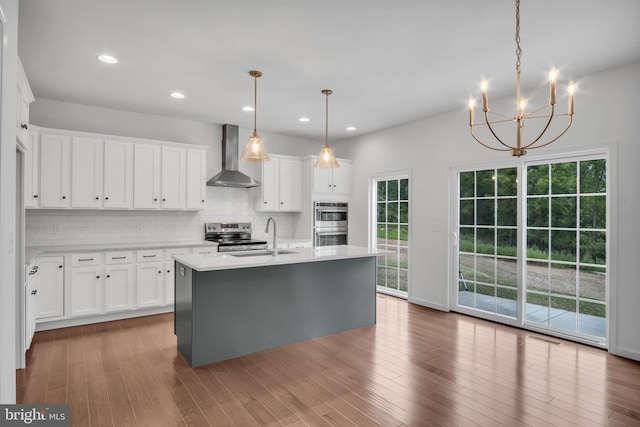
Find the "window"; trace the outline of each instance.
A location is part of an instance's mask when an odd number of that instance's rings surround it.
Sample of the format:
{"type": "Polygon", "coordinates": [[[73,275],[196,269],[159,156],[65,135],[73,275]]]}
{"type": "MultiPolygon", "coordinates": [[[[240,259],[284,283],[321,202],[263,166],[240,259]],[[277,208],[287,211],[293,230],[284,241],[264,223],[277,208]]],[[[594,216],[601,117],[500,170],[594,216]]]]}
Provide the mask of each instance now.
{"type": "Polygon", "coordinates": [[[607,303],[609,254],[607,250],[609,233],[608,210],[607,153],[531,161],[514,161],[506,167],[455,171],[456,193],[455,219],[458,239],[453,274],[454,309],[469,314],[597,344],[606,345],[607,303]]]}
{"type": "Polygon", "coordinates": [[[517,168],[511,168],[479,170],[462,172],[459,179],[459,260],[458,283],[458,304],[485,311],[506,316],[517,317],[517,168]]]}
{"type": "Polygon", "coordinates": [[[388,255],[378,256],[377,279],[378,291],[389,293],[406,298],[409,285],[409,179],[407,175],[379,178],[372,180],[375,192],[375,202],[372,207],[372,217],[375,218],[373,233],[373,246],[379,249],[389,251],[388,255]]]}
{"type": "Polygon", "coordinates": [[[606,160],[603,158],[527,166],[527,212],[526,321],[546,325],[571,332],[606,338],[606,295],[607,259],[606,248],[607,232],[606,209],[607,203],[606,160]]]}

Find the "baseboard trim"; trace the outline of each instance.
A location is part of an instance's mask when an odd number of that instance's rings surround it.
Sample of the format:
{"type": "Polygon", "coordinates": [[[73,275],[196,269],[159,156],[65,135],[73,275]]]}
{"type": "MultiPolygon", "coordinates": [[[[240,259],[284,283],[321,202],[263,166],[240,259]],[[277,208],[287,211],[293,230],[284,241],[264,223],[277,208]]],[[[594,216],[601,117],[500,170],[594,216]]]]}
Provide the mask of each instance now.
{"type": "Polygon", "coordinates": [[[640,361],[640,353],[639,351],[621,347],[616,347],[615,349],[611,349],[608,351],[612,354],[634,360],[639,361],[640,361]]]}
{"type": "Polygon", "coordinates": [[[441,311],[449,312],[450,310],[444,304],[426,300],[421,299],[412,297],[409,297],[408,300],[411,303],[423,306],[441,311]]]}
{"type": "Polygon", "coordinates": [[[157,307],[132,311],[121,312],[104,314],[100,315],[83,317],[69,318],[58,320],[41,322],[36,324],[36,332],[55,329],[98,323],[104,322],[145,316],[170,312],[173,312],[174,308],[173,304],[168,306],[157,307]]]}

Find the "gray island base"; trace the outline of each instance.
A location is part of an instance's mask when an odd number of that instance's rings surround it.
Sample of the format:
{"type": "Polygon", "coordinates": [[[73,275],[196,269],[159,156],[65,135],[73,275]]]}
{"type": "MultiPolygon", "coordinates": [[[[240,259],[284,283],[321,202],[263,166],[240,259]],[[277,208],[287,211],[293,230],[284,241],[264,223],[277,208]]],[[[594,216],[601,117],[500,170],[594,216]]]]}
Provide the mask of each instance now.
{"type": "Polygon", "coordinates": [[[365,257],[239,268],[199,271],[176,261],[175,327],[178,350],[190,365],[194,367],[308,339],[374,324],[376,309],[376,259],[374,255],[365,257]]]}

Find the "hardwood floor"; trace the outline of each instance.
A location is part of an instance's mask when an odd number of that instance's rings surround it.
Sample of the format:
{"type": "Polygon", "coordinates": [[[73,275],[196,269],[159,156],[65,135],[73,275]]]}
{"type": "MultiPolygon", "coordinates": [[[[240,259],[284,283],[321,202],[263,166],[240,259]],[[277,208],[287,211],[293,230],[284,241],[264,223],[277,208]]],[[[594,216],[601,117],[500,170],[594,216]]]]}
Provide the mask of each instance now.
{"type": "Polygon", "coordinates": [[[392,297],[378,295],[377,325],[310,340],[192,369],[177,352],[172,313],[36,333],[26,369],[18,372],[18,403],[69,403],[72,426],[241,426],[274,425],[301,426],[355,425],[516,426],[522,425],[543,426],[621,426],[640,425],[640,363],[610,355],[605,351],[457,314],[434,311],[392,297]]]}

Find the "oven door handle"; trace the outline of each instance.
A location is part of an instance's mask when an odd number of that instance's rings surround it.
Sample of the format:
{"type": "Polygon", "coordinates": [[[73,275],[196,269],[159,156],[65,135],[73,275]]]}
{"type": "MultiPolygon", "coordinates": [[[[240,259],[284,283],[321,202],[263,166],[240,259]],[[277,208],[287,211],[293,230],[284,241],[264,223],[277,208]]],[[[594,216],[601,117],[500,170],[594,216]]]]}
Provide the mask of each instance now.
{"type": "Polygon", "coordinates": [[[331,235],[344,235],[348,234],[348,230],[339,230],[335,231],[317,231],[314,233],[318,236],[331,235]]]}

